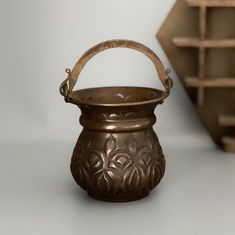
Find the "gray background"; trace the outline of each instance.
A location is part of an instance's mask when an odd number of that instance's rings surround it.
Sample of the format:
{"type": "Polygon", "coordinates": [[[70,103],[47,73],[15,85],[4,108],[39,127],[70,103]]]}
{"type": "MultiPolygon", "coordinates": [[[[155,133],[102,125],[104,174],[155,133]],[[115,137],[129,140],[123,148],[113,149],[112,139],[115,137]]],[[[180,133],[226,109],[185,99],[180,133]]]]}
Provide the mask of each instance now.
{"type": "MultiPolygon", "coordinates": [[[[58,91],[59,86],[66,76],[64,69],[67,67],[71,68],[82,54],[92,46],[107,39],[124,38],[138,41],[152,48],[159,56],[167,68],[172,68],[154,36],[173,5],[175,0],[121,0],[117,1],[109,0],[92,1],[88,0],[40,0],[1,0],[0,15],[1,37],[0,49],[1,89],[0,144],[1,148],[0,165],[0,234],[121,234],[188,234],[234,234],[235,229],[234,180],[235,173],[234,168],[235,160],[234,155],[221,153],[211,141],[206,131],[200,123],[182,87],[173,70],[171,75],[174,81],[174,89],[169,99],[156,110],[158,121],[155,127],[165,153],[167,161],[166,175],[158,188],[147,198],[137,202],[118,204],[99,202],[90,199],[76,186],[69,172],[69,167],[71,152],[81,129],[78,120],[80,112],[75,106],[65,104],[58,91]]],[[[150,61],[141,54],[132,50],[124,49],[113,49],[100,54],[90,61],[82,73],[76,87],[81,88],[97,86],[133,85],[163,88],[150,61]]]]}

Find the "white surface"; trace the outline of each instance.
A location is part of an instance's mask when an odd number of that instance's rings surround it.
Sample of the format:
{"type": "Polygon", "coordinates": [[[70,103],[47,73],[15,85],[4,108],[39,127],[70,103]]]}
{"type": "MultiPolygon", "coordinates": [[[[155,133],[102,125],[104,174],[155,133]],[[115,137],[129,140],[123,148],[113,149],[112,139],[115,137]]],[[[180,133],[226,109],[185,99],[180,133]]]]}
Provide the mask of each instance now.
{"type": "Polygon", "coordinates": [[[206,141],[195,139],[183,147],[181,141],[162,140],[162,145],[166,150],[167,168],[166,175],[158,188],[151,193],[149,197],[139,201],[128,203],[114,203],[100,202],[89,198],[74,182],[69,171],[69,167],[72,143],[43,143],[14,144],[14,149],[10,143],[1,147],[1,160],[0,183],[1,187],[0,202],[0,234],[7,235],[19,234],[50,235],[70,235],[74,234],[89,235],[97,234],[108,235],[132,234],[139,235],[147,234],[152,235],[160,234],[165,235],[206,235],[210,234],[217,235],[234,235],[235,227],[235,192],[234,181],[235,173],[234,169],[235,159],[232,155],[225,155],[216,149],[209,143],[202,144],[206,141]]]}
{"type": "MultiPolygon", "coordinates": [[[[175,0],[121,0],[117,1],[107,0],[92,1],[88,0],[23,0],[19,1],[9,0],[2,0],[0,10],[1,41],[0,46],[1,95],[0,104],[1,109],[0,122],[0,235],[31,235],[76,234],[83,235],[104,234],[193,235],[223,234],[230,235],[235,233],[234,179],[235,175],[234,166],[235,160],[234,155],[225,154],[216,149],[194,113],[193,109],[173,71],[171,75],[174,81],[174,89],[169,99],[157,109],[158,124],[155,126],[167,159],[167,168],[166,175],[160,186],[146,199],[134,203],[114,204],[93,201],[87,197],[76,185],[69,171],[70,156],[81,128],[78,124],[79,111],[74,106],[65,104],[58,91],[59,85],[65,78],[64,68],[72,67],[85,50],[104,40],[115,38],[126,38],[141,42],[153,49],[159,56],[166,67],[171,67],[156,39],[155,35],[175,0]]],[[[153,65],[142,55],[129,49],[115,49],[101,54],[93,59],[84,70],[77,86],[81,88],[94,86],[117,85],[134,85],[156,87],[162,87],[156,76],[153,65]]]]}

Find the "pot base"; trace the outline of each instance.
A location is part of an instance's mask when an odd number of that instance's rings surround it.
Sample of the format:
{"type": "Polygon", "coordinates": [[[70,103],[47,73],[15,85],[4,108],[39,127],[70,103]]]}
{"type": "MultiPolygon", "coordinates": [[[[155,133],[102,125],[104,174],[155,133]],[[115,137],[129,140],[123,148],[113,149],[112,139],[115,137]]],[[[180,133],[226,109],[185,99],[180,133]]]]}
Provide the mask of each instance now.
{"type": "Polygon", "coordinates": [[[148,196],[149,194],[149,192],[137,195],[135,195],[127,197],[119,197],[119,198],[116,196],[112,197],[108,197],[96,195],[89,192],[87,194],[92,198],[96,200],[110,202],[127,202],[136,201],[144,198],[148,196]]]}

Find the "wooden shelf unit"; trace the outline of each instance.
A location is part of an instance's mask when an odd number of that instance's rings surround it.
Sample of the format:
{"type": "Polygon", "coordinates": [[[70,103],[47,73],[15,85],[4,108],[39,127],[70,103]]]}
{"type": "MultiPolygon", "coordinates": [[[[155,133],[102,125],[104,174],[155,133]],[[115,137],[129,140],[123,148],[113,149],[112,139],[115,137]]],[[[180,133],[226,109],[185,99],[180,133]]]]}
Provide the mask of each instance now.
{"type": "MultiPolygon", "coordinates": [[[[235,88],[235,78],[206,78],[206,48],[235,48],[235,39],[210,39],[206,37],[207,33],[207,7],[235,7],[235,0],[186,0],[189,6],[199,8],[199,38],[181,37],[176,37],[172,39],[173,44],[177,46],[177,47],[196,48],[198,49],[198,69],[197,74],[195,78],[185,78],[184,80],[186,87],[195,87],[198,91],[197,100],[197,104],[198,108],[202,108],[205,104],[205,89],[220,88],[235,88]]],[[[230,116],[219,115],[218,120],[218,125],[222,127],[235,127],[235,116],[232,115],[230,116]]],[[[222,142],[224,146],[225,151],[231,152],[235,152],[235,137],[222,136],[222,142]]]]}
{"type": "Polygon", "coordinates": [[[199,7],[199,38],[181,37],[172,38],[172,42],[178,47],[185,47],[198,48],[199,53],[198,58],[198,76],[194,82],[192,78],[186,78],[185,82],[186,86],[194,87],[198,87],[198,99],[197,103],[199,107],[204,105],[204,92],[205,94],[204,88],[223,87],[223,88],[230,87],[234,87],[235,81],[233,78],[215,79],[214,81],[205,78],[206,62],[206,48],[235,48],[235,39],[207,39],[206,36],[207,7],[235,7],[235,0],[187,0],[188,6],[194,6],[199,7]]]}

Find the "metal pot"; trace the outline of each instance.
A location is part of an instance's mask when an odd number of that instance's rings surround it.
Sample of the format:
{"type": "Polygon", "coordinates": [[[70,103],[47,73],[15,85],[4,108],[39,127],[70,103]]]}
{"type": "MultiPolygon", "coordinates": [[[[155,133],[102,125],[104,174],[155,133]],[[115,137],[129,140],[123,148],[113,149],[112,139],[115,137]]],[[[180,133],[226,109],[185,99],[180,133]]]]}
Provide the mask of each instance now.
{"type": "Polygon", "coordinates": [[[153,129],[153,125],[156,121],[154,110],[157,104],[161,104],[168,95],[172,86],[172,82],[158,57],[153,51],[141,44],[133,41],[125,40],[111,40],[100,43],[88,50],[78,61],[75,65],[72,71],[66,69],[68,76],[66,80],[60,85],[60,93],[65,97],[65,101],[77,105],[81,110],[80,122],[83,127],[83,130],[79,137],[72,156],[71,165],[71,172],[77,184],[87,191],[90,196],[96,199],[115,202],[136,200],[145,197],[160,181],[164,175],[165,167],[165,161],[163,153],[156,134],[153,129]],[[156,68],[160,79],[166,90],[163,91],[156,89],[141,87],[108,87],[94,88],[72,91],[75,85],[78,77],[83,68],[89,60],[98,53],[104,50],[116,47],[121,47],[134,49],[143,53],[153,62],[156,68]]]}

